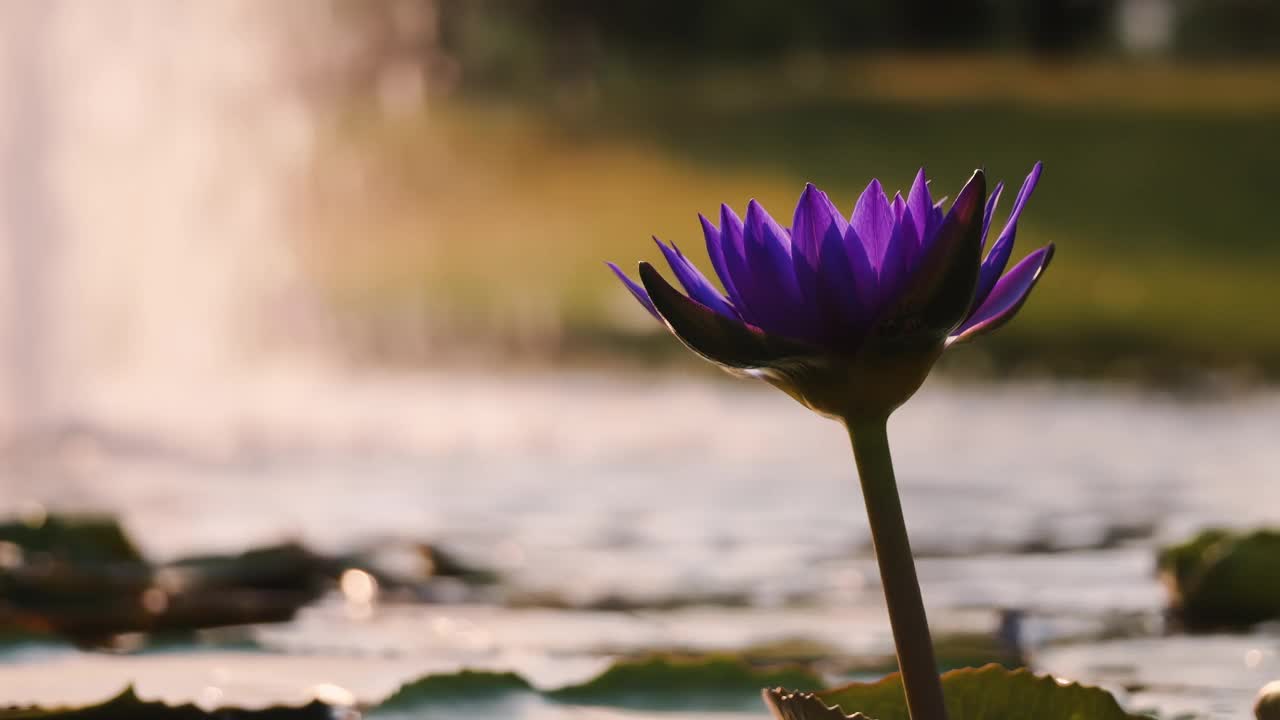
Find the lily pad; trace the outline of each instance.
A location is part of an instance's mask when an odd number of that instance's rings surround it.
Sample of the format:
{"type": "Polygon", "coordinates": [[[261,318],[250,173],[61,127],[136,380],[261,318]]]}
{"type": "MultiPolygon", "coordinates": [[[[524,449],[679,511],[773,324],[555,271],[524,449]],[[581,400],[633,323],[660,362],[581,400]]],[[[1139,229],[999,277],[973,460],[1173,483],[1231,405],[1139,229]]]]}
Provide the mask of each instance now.
{"type": "Polygon", "coordinates": [[[92,515],[77,516],[61,515],[47,515],[40,513],[12,521],[0,522],[0,544],[7,544],[22,554],[30,562],[36,558],[70,564],[83,565],[118,562],[142,562],[142,555],[117,521],[111,517],[92,515]]]}
{"type": "Polygon", "coordinates": [[[1224,627],[1243,627],[1280,617],[1280,531],[1265,529],[1243,534],[1217,529],[1205,530],[1185,543],[1165,548],[1159,555],[1160,574],[1169,591],[1171,608],[1186,627],[1196,630],[1224,627]]]}
{"type": "Polygon", "coordinates": [[[804,687],[818,687],[823,683],[815,674],[795,666],[755,668],[732,656],[713,656],[697,658],[656,657],[619,662],[591,681],[581,685],[564,688],[547,693],[550,698],[566,702],[652,709],[671,708],[736,709],[753,705],[760,687],[783,684],[804,687]]]}
{"type": "MultiPolygon", "coordinates": [[[[1010,667],[1018,667],[1026,664],[1022,651],[994,633],[960,632],[936,635],[934,639],[935,659],[940,672],[951,670],[995,664],[1010,667]]],[[[842,677],[846,679],[867,679],[886,675],[896,672],[897,662],[895,655],[888,655],[878,658],[866,659],[845,668],[842,677]]]]}
{"type": "Polygon", "coordinates": [[[0,629],[58,635],[89,645],[104,643],[116,634],[132,632],[178,632],[194,629],[291,619],[298,608],[320,596],[329,581],[312,554],[295,546],[281,546],[228,557],[201,557],[157,567],[137,558],[85,563],[56,559],[29,561],[35,555],[24,552],[24,561],[0,569],[0,629]]]}
{"type": "Polygon", "coordinates": [[[434,704],[450,704],[478,700],[491,700],[495,697],[511,693],[531,693],[536,692],[526,680],[517,674],[476,671],[463,671],[458,673],[427,676],[404,685],[375,708],[378,714],[434,704]]]}
{"type": "Polygon", "coordinates": [[[497,708],[517,707],[521,704],[587,705],[650,710],[734,711],[757,708],[760,687],[784,683],[804,687],[818,687],[822,682],[817,675],[796,666],[753,667],[732,656],[715,655],[703,657],[656,656],[644,659],[619,661],[594,679],[581,684],[550,690],[539,690],[518,675],[507,673],[473,672],[428,676],[405,685],[370,713],[375,716],[399,715],[407,710],[456,708],[463,705],[493,711],[497,708]]]}
{"type": "MultiPolygon", "coordinates": [[[[1025,669],[1011,671],[994,664],[978,668],[955,670],[941,675],[950,720],[1137,720],[1143,716],[1127,714],[1112,696],[1104,690],[1059,681],[1049,676],[1037,676],[1025,669]]],[[[795,693],[778,688],[765,691],[764,699],[778,720],[844,720],[849,717],[864,720],[909,720],[900,677],[895,673],[873,683],[856,683],[814,694],[795,693]]]]}
{"type": "Polygon", "coordinates": [[[213,711],[205,711],[192,704],[176,705],[139,699],[130,686],[115,697],[100,704],[74,708],[0,708],[0,720],[117,720],[123,718],[130,720],[330,720],[334,717],[332,707],[316,701],[300,706],[276,706],[260,709],[220,708],[213,711]]]}

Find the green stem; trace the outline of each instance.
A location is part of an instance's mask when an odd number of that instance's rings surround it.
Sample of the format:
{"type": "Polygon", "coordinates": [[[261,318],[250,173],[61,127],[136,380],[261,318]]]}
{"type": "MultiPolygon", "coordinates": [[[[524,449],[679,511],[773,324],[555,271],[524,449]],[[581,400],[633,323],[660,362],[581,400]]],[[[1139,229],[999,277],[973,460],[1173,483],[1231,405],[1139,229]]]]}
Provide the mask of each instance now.
{"type": "Polygon", "coordinates": [[[947,716],[933,648],[897,488],[888,442],[885,419],[847,421],[865,501],[873,541],[887,604],[902,678],[911,720],[946,720],[947,716]]]}

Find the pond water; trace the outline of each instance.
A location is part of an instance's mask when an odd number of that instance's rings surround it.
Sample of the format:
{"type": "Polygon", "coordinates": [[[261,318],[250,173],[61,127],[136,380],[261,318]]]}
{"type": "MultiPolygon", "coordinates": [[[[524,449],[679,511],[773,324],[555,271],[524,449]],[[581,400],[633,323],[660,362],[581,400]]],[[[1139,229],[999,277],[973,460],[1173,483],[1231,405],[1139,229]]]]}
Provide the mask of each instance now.
{"type": "MultiPolygon", "coordinates": [[[[879,657],[891,649],[860,496],[844,431],[764,386],[715,378],[595,372],[492,375],[478,372],[321,379],[289,375],[232,387],[102,388],[84,398],[79,420],[47,448],[3,469],[4,511],[93,510],[116,514],[150,557],[160,559],[296,539],[322,550],[344,550],[396,537],[430,541],[501,574],[500,586],[484,598],[462,594],[431,605],[390,603],[356,614],[338,596],[304,610],[292,623],[248,629],[240,647],[192,646],[131,655],[98,654],[54,646],[18,646],[0,656],[0,703],[80,702],[104,698],[131,681],[145,697],[255,705],[342,694],[372,704],[414,677],[466,667],[517,670],[539,688],[553,688],[591,678],[617,655],[656,649],[723,650],[806,640],[849,658],[879,657]]],[[[1111,386],[1042,384],[964,385],[932,380],[889,426],[905,508],[936,633],[996,630],[1015,635],[1037,670],[1114,688],[1130,708],[1214,718],[1245,718],[1256,688],[1280,676],[1280,634],[1264,629],[1243,635],[1178,636],[1163,631],[1164,594],[1153,572],[1155,546],[1207,525],[1280,523],[1279,395],[1264,392],[1231,399],[1186,399],[1111,386]]],[[[503,710],[518,718],[633,718],[636,711],[576,710],[528,701],[503,710]]],[[[765,717],[763,706],[708,717],[765,717]]]]}

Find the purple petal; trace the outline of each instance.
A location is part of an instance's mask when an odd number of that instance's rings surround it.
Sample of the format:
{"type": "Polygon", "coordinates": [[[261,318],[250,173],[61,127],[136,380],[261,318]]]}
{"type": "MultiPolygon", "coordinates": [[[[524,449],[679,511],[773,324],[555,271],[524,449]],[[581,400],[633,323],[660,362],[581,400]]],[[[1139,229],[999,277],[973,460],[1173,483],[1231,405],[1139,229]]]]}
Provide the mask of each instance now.
{"type": "MultiPolygon", "coordinates": [[[[848,230],[848,223],[825,193],[810,184],[801,197],[793,223],[792,237],[797,277],[804,291],[809,280],[808,247],[817,245],[817,264],[812,271],[813,305],[820,308],[824,338],[845,347],[855,346],[865,328],[867,314],[856,290],[857,284],[852,263],[846,251],[845,237],[848,230]],[[796,250],[805,245],[803,255],[796,250]]],[[[854,244],[866,274],[871,275],[870,269],[860,244],[854,244]]]]}
{"type": "Polygon", "coordinates": [[[928,222],[926,228],[926,236],[929,242],[932,242],[933,237],[945,218],[944,205],[950,196],[945,196],[935,203],[928,217],[928,222]]]}
{"type": "Polygon", "coordinates": [[[817,277],[817,302],[822,311],[825,339],[837,347],[853,350],[864,336],[870,320],[869,305],[864,301],[860,292],[860,283],[866,283],[874,293],[874,277],[860,243],[846,243],[843,237],[830,232],[824,238],[821,250],[821,267],[817,277]]]}
{"type": "Polygon", "coordinates": [[[907,201],[907,212],[912,219],[914,232],[911,238],[912,250],[910,254],[912,261],[936,225],[929,222],[933,215],[932,208],[932,201],[928,187],[928,182],[924,169],[920,168],[909,191],[907,201]]]}
{"type": "Polygon", "coordinates": [[[963,342],[979,335],[991,332],[1008,322],[1018,311],[1052,259],[1055,245],[1050,244],[1030,254],[998,281],[987,299],[958,329],[949,340],[948,344],[963,342]]]}
{"type": "Polygon", "coordinates": [[[879,181],[873,179],[857,201],[851,220],[851,226],[864,247],[872,266],[878,273],[893,234],[895,224],[892,209],[879,181]]]}
{"type": "Polygon", "coordinates": [[[741,369],[768,368],[779,363],[795,362],[795,358],[808,358],[818,353],[814,347],[779,336],[766,334],[759,329],[735,319],[728,318],[684,296],[674,288],[649,264],[642,262],[640,266],[640,276],[662,319],[675,335],[690,348],[707,359],[730,368],[741,369]]]}
{"type": "MultiPolygon", "coordinates": [[[[1016,236],[1018,220],[1040,176],[1042,169],[1042,163],[1037,163],[1024,181],[1016,197],[1015,202],[1002,232],[982,263],[978,285],[975,291],[974,307],[980,306],[992,291],[997,281],[1004,272],[1013,249],[1016,236]]],[[[984,239],[986,225],[989,219],[984,222],[984,239]]]]}
{"type": "Polygon", "coordinates": [[[661,321],[661,317],[657,311],[646,290],[627,276],[617,265],[611,262],[606,263],[623,283],[635,298],[648,312],[661,321]]]}
{"type": "MultiPolygon", "coordinates": [[[[879,268],[877,288],[877,301],[879,307],[890,301],[903,286],[908,273],[909,263],[916,250],[912,245],[915,229],[914,222],[907,217],[904,222],[896,222],[879,268]]],[[[903,207],[905,213],[905,201],[903,207]]]]}
{"type": "Polygon", "coordinates": [[[754,324],[758,324],[755,320],[754,303],[758,300],[755,283],[747,261],[744,246],[744,229],[743,222],[729,206],[722,204],[720,229],[721,245],[727,276],[726,287],[732,285],[734,305],[744,319],[754,324]]]}
{"type": "Polygon", "coordinates": [[[1003,189],[1003,181],[997,183],[988,199],[984,215],[982,234],[983,246],[985,246],[992,218],[1003,189]]]}
{"type": "Polygon", "coordinates": [[[892,263],[901,263],[903,273],[913,260],[916,248],[915,226],[913,222],[909,228],[904,227],[904,220],[907,215],[907,205],[900,192],[896,192],[890,205],[894,220],[894,231],[886,255],[885,264],[892,263]],[[890,256],[896,256],[891,261],[890,256]]]}
{"type": "Polygon", "coordinates": [[[754,285],[753,296],[747,298],[755,321],[764,330],[796,337],[807,337],[806,329],[813,318],[805,313],[793,264],[789,237],[756,200],[749,201],[744,227],[743,239],[747,262],[754,285]]]}
{"type": "Polygon", "coordinates": [[[1009,218],[1006,223],[1006,228],[1010,225],[1016,224],[1025,206],[1036,186],[1042,172],[1043,166],[1043,162],[1037,162],[1029,174],[1024,181],[1017,195],[1009,218]]]}
{"type": "Polygon", "coordinates": [[[1016,226],[1011,226],[1006,229],[991,248],[981,266],[973,303],[975,308],[980,306],[990,294],[1006,268],[1014,246],[1016,235],[1016,226]]]}
{"type": "Polygon", "coordinates": [[[723,315],[736,319],[740,316],[713,285],[705,277],[674,245],[669,246],[654,236],[655,242],[662,252],[677,278],[692,299],[723,315]]]}
{"type": "Polygon", "coordinates": [[[849,225],[844,236],[842,254],[847,260],[854,279],[853,286],[858,298],[858,306],[864,311],[869,311],[876,306],[878,282],[877,272],[868,255],[868,250],[857,234],[853,226],[849,225]]]}
{"type": "Polygon", "coordinates": [[[725,253],[722,244],[722,236],[719,229],[703,215],[699,213],[699,219],[705,236],[707,251],[715,272],[731,301],[737,303],[736,290],[733,286],[732,280],[725,263],[725,253]]]}
{"type": "Polygon", "coordinates": [[[838,241],[843,238],[847,223],[826,194],[810,183],[802,193],[795,212],[791,231],[792,257],[795,276],[805,307],[816,307],[818,279],[820,272],[822,247],[829,237],[834,237],[838,241]]]}
{"type": "Polygon", "coordinates": [[[985,200],[985,174],[979,169],[961,191],[930,245],[925,248],[916,268],[876,312],[876,320],[870,332],[873,341],[901,345],[941,342],[968,316],[979,269],[982,211],[985,200]]]}

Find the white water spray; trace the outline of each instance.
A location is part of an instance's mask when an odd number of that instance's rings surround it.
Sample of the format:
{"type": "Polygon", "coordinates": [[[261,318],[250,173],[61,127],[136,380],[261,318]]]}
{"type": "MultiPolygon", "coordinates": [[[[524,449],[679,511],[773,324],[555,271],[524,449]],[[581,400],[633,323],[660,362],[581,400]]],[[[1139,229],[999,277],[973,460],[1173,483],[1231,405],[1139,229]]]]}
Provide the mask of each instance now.
{"type": "Polygon", "coordinates": [[[74,420],[83,398],[112,385],[115,397],[172,397],[175,403],[191,392],[271,366],[312,358],[322,343],[323,314],[294,258],[298,190],[306,178],[318,125],[325,120],[320,91],[327,71],[349,62],[354,49],[331,2],[302,0],[179,2],[167,0],[9,0],[0,6],[5,52],[0,54],[0,355],[0,422],[10,438],[44,431],[74,420]]]}

